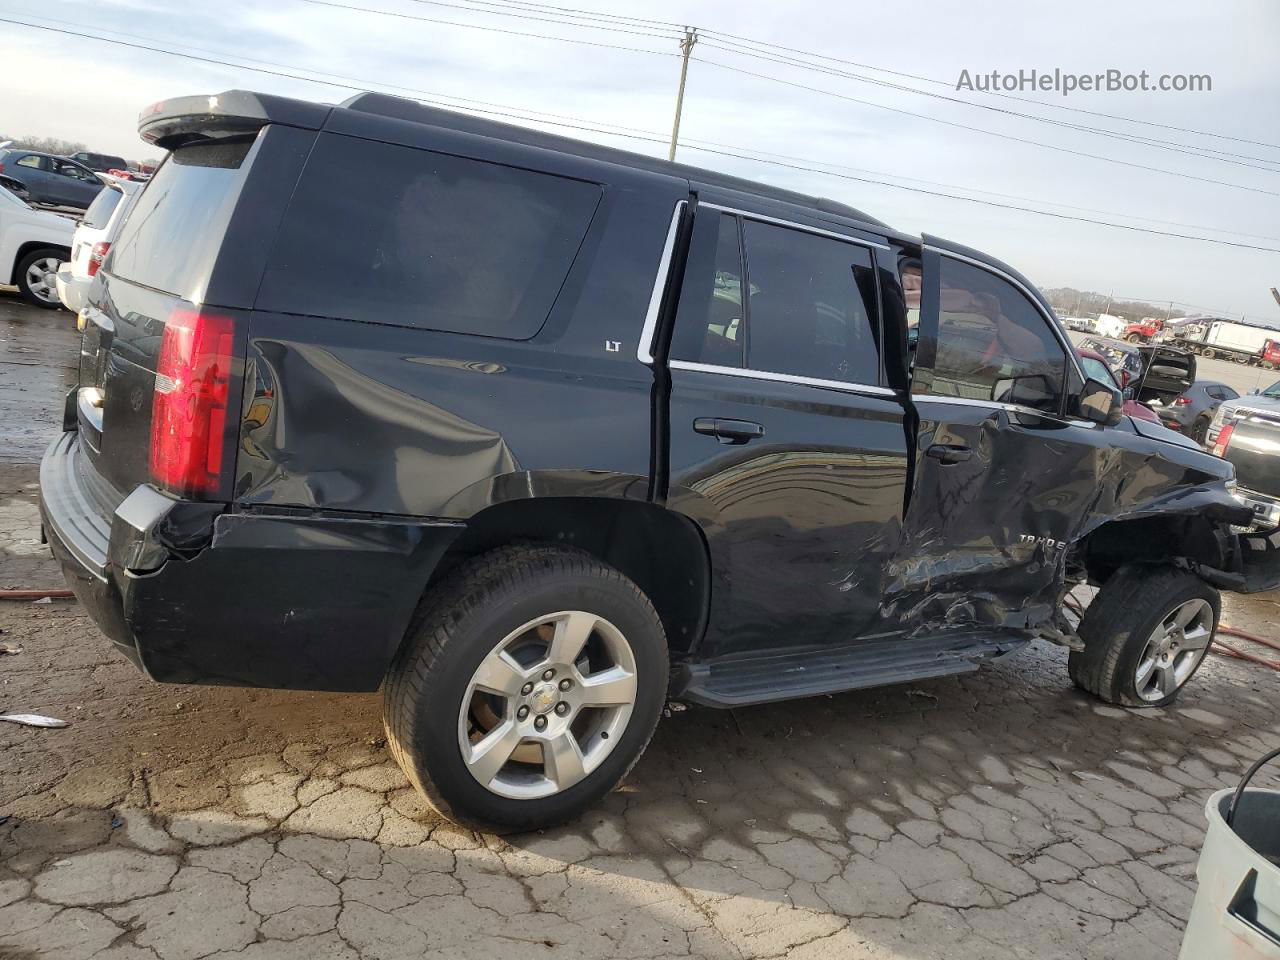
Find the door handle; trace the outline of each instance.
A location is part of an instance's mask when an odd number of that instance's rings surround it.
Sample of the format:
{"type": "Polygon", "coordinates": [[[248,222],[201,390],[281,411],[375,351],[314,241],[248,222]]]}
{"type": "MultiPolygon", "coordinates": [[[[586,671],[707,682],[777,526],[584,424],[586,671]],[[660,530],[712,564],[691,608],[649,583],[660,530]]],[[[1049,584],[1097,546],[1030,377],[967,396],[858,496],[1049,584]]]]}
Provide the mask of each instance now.
{"type": "Polygon", "coordinates": [[[926,451],[926,455],[938,460],[944,464],[953,464],[966,461],[972,457],[973,451],[966,445],[952,445],[936,443],[929,446],[926,451]]]}
{"type": "Polygon", "coordinates": [[[717,418],[695,418],[693,425],[694,431],[701,434],[716,437],[722,444],[740,445],[764,436],[764,427],[758,423],[744,420],[717,418]]]}

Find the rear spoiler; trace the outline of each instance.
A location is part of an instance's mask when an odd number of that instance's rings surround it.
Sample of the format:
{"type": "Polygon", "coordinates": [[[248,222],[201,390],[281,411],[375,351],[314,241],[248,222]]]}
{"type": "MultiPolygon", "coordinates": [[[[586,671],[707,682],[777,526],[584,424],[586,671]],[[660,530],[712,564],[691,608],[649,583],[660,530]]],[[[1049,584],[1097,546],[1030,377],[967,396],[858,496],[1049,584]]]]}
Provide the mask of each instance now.
{"type": "Polygon", "coordinates": [[[182,97],[156,102],[142,110],[138,119],[139,136],[145,141],[167,150],[190,142],[252,133],[266,124],[276,123],[306,129],[318,130],[322,127],[333,107],[329,105],[233,89],[216,95],[182,97]]]}

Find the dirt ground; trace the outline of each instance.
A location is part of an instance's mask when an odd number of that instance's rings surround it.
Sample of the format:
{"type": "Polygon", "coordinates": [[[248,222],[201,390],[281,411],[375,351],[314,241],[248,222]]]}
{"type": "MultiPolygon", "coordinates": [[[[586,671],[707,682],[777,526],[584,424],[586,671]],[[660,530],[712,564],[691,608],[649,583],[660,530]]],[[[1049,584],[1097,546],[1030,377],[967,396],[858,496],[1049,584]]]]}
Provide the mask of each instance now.
{"type": "MultiPolygon", "coordinates": [[[[1212,656],[1175,708],[1132,711],[1102,705],[1071,688],[1062,648],[1037,644],[973,675],[729,712],[691,708],[672,712],[624,786],[579,821],[549,832],[503,838],[467,832],[441,821],[422,805],[389,758],[382,741],[379,698],[157,685],[120,658],[73,602],[0,603],[0,643],[21,652],[0,655],[0,712],[38,712],[71,721],[66,729],[42,730],[0,723],[0,957],[129,960],[393,958],[853,958],[915,960],[1166,958],[1175,955],[1192,898],[1205,799],[1277,741],[1277,674],[1212,656]]],[[[0,587],[57,585],[59,576],[38,541],[34,429],[0,451],[0,587]]],[[[52,325],[68,319],[15,308],[0,295],[0,375],[25,339],[64,336],[52,325]]],[[[1274,637],[1278,596],[1227,600],[1225,620],[1274,637]]],[[[23,424],[56,423],[50,392],[65,374],[51,368],[31,383],[23,424]]],[[[0,436],[25,403],[0,381],[0,436]]]]}

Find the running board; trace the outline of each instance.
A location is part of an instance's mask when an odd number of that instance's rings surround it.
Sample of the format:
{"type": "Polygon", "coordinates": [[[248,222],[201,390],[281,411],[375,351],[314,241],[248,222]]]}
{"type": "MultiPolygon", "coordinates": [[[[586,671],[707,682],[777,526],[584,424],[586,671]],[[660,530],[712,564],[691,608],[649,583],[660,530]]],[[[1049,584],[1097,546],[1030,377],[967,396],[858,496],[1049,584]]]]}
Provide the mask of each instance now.
{"type": "Polygon", "coordinates": [[[726,708],[834,693],[976,671],[981,660],[999,656],[1024,646],[1030,641],[1012,636],[978,636],[967,634],[925,639],[872,640],[798,650],[762,651],[752,656],[736,655],[680,666],[673,677],[671,697],[708,706],[726,708]]]}

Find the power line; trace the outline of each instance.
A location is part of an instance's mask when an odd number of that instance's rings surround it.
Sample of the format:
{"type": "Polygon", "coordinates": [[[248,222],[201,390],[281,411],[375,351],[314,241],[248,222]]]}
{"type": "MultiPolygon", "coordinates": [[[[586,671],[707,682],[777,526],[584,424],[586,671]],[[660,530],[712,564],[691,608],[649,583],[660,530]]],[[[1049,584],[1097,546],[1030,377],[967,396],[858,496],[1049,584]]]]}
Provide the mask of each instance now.
{"type": "MultiPolygon", "coordinates": [[[[759,73],[719,61],[698,57],[693,57],[698,61],[721,69],[851,102],[998,138],[1048,149],[1063,153],[1172,176],[1271,196],[1280,197],[1280,192],[1147,165],[1115,158],[1090,153],[944,119],[862,99],[837,92],[759,73]]],[[[321,2],[321,0],[306,0],[306,2],[321,2]]]]}
{"type": "MultiPolygon", "coordinates": [[[[471,4],[452,3],[445,0],[413,0],[417,3],[461,10],[470,12],[557,24],[662,39],[679,39],[669,28],[654,28],[634,29],[630,27],[601,25],[595,23],[577,22],[556,17],[539,16],[532,13],[521,13],[506,9],[492,10],[485,10],[471,4]]],[[[485,2],[485,0],[473,0],[473,2],[485,2]]]]}
{"type": "MultiPolygon", "coordinates": [[[[784,85],[956,128],[980,133],[1002,139],[1123,166],[1280,198],[1280,192],[1153,166],[1073,149],[944,119],[871,101],[749,70],[719,61],[698,57],[692,59],[726,70],[784,85]]],[[[500,33],[597,46],[614,46],[566,37],[505,30],[501,28],[447,21],[398,12],[338,3],[333,0],[302,0],[310,4],[348,10],[353,12],[466,27],[500,33]]],[[[622,47],[636,52],[659,53],[663,52],[622,47]]]]}
{"type": "Polygon", "coordinates": [[[1273,173],[1280,173],[1276,167],[1242,162],[1250,160],[1272,165],[1280,164],[1280,158],[1274,159],[1178,142],[1164,140],[1055,119],[930,91],[911,86],[810,63],[791,57],[778,57],[737,45],[729,46],[710,40],[704,42],[705,46],[742,56],[753,57],[779,64],[791,66],[978,109],[1142,145],[1273,173]]]}
{"type": "MultiPolygon", "coordinates": [[[[880,179],[833,172],[811,164],[819,161],[791,163],[765,159],[740,149],[725,149],[696,145],[690,140],[688,148],[715,155],[769,164],[775,166],[936,197],[1059,219],[1172,238],[1198,241],[1241,249],[1280,253],[1280,249],[1207,237],[1151,229],[1132,225],[1081,217],[913,187],[880,179]]],[[[172,56],[286,78],[359,91],[384,83],[365,81],[359,86],[261,67],[255,67],[206,56],[198,56],[145,44],[110,38],[63,28],[30,23],[1,17],[0,22],[172,56]]],[[[584,121],[574,123],[542,119],[519,112],[516,108],[497,109],[471,108],[476,113],[523,120],[637,140],[665,144],[665,138],[637,133],[618,133],[584,121]]],[[[425,103],[457,109],[454,105],[423,99],[425,103]]]]}
{"type": "Polygon", "coordinates": [[[557,41],[593,47],[643,53],[662,56],[679,56],[676,53],[553,35],[505,29],[493,26],[439,19],[403,13],[349,5],[333,2],[329,0],[301,0],[303,2],[315,5],[371,14],[451,26],[522,37],[557,41]]]}
{"type": "MultiPolygon", "coordinates": [[[[627,26],[682,32],[689,24],[559,6],[527,0],[462,0],[471,6],[464,7],[435,0],[413,0],[419,3],[436,4],[499,14],[505,10],[509,16],[529,16],[533,13],[559,19],[547,21],[573,26],[589,26],[575,21],[588,20],[627,26]],[[494,7],[498,10],[482,11],[477,7],[494,7]]],[[[955,84],[941,79],[837,57],[717,30],[698,27],[699,32],[745,52],[778,51],[924,82],[953,89],[955,84]]],[[[999,91],[980,91],[984,95],[1080,114],[1277,149],[1280,145],[1191,128],[1182,127],[1056,103],[999,91]]],[[[1181,143],[1185,147],[1236,156],[1227,152],[1181,143]]],[[[1117,131],[1104,131],[1100,128],[1080,127],[1082,129],[1128,136],[1117,131]]],[[[982,105],[958,98],[948,98],[977,107],[982,105]]],[[[1025,115],[1032,119],[1054,122],[1048,118],[1025,115]]],[[[906,87],[902,89],[922,93],[916,88],[906,87]]],[[[1139,137],[1139,141],[1163,142],[1139,137]]],[[[1245,157],[1270,162],[1263,158],[1245,157]]],[[[859,78],[873,82],[873,78],[859,78]]]]}
{"type": "MultiPolygon", "coordinates": [[[[1248,139],[1215,132],[1166,124],[1137,118],[1097,111],[996,91],[983,91],[988,95],[1065,111],[1185,133],[1189,133],[1257,146],[1280,149],[1280,144],[1248,139]]],[[[717,30],[699,28],[702,33],[709,37],[727,38],[762,47],[769,47],[790,53],[875,71],[943,86],[954,89],[951,82],[932,77],[859,62],[741,36],[717,30]]]]}
{"type": "MultiPolygon", "coordinates": [[[[606,13],[601,11],[589,11],[578,8],[569,8],[534,2],[520,2],[520,0],[471,0],[473,2],[490,6],[508,7],[532,10],[568,17],[625,23],[632,23],[683,30],[685,25],[671,21],[665,21],[626,15],[606,13]]],[[[431,0],[415,0],[415,2],[431,2],[431,0]]]]}

